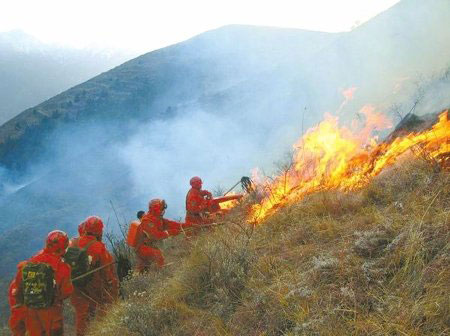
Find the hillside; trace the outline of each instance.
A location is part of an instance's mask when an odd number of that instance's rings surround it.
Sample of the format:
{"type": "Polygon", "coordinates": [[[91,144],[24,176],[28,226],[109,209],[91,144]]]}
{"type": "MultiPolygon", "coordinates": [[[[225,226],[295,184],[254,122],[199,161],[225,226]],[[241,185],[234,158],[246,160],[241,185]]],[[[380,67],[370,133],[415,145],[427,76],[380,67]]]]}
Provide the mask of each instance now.
{"type": "Polygon", "coordinates": [[[102,50],[82,50],[45,44],[21,31],[0,32],[0,99],[2,103],[0,107],[0,125],[17,115],[25,109],[36,105],[47,99],[91,78],[120,64],[134,56],[125,52],[102,50]]]}
{"type": "Polygon", "coordinates": [[[326,120],[303,136],[291,160],[282,164],[278,175],[265,180],[255,177],[254,190],[224,217],[220,217],[199,236],[174,238],[164,249],[168,256],[165,269],[153,269],[147,275],[133,274],[122,285],[124,298],[112,306],[105,317],[91,327],[89,335],[387,335],[443,335],[449,332],[450,284],[449,262],[450,206],[450,122],[447,109],[437,117],[427,116],[421,121],[412,115],[403,120],[386,142],[375,144],[369,139],[360,139],[343,127],[326,120]],[[349,152],[352,144],[367,144],[349,152]]]}
{"type": "MultiPolygon", "coordinates": [[[[325,112],[336,112],[343,124],[352,120],[367,121],[374,110],[398,119],[411,111],[421,115],[441,111],[450,106],[450,83],[449,58],[450,23],[447,18],[450,4],[447,0],[403,0],[397,5],[349,33],[331,34],[298,30],[243,26],[227,26],[202,34],[184,42],[140,56],[26,110],[0,127],[0,253],[2,257],[0,276],[6,280],[14,270],[16,263],[41,248],[43,236],[51,229],[63,229],[74,235],[78,222],[95,213],[105,219],[110,230],[117,230],[112,203],[124,218],[132,218],[137,210],[144,209],[150,198],[158,197],[166,199],[169,205],[167,216],[174,218],[184,217],[184,199],[190,176],[201,175],[208,189],[228,187],[257,166],[271,175],[273,163],[291,148],[303,131],[321,121],[325,112]]],[[[375,128],[373,133],[382,138],[390,131],[375,128]]]]}
{"type": "MultiPolygon", "coordinates": [[[[412,115],[404,120],[389,137],[389,141],[350,153],[352,158],[361,158],[365,150],[372,158],[373,167],[384,161],[386,168],[373,179],[368,174],[366,183],[362,186],[348,174],[342,174],[341,186],[326,191],[327,176],[321,178],[322,188],[310,193],[306,188],[302,197],[287,179],[301,172],[298,165],[310,155],[294,156],[296,165],[289,164],[268,184],[256,180],[256,190],[226,216],[215,220],[215,224],[196,237],[178,236],[163,244],[167,265],[163,270],[154,269],[147,275],[134,274],[122,284],[123,298],[108,309],[106,316],[91,326],[89,335],[353,335],[442,335],[448,333],[449,299],[449,223],[450,198],[449,177],[450,159],[448,110],[438,117],[430,115],[422,118],[412,115]],[[267,199],[276,205],[269,215],[253,222],[252,213],[267,199]],[[286,180],[283,199],[277,199],[275,189],[279,178],[286,180]],[[346,184],[345,179],[353,180],[359,187],[353,191],[338,191],[346,184]],[[386,163],[383,157],[398,147],[394,159],[386,163]],[[288,201],[295,192],[297,201],[288,201]]],[[[310,149],[322,161],[339,162],[340,148],[333,146],[336,155],[329,157],[320,149],[310,149]]],[[[321,128],[317,127],[307,132],[303,138],[305,149],[312,134],[320,134],[321,128]]],[[[307,183],[311,177],[300,175],[298,183],[307,183]]],[[[320,176],[321,162],[317,162],[314,174],[320,176]]],[[[352,160],[347,160],[354,177],[359,173],[351,167],[352,160]]],[[[66,316],[70,330],[72,316],[66,316]]],[[[330,170],[328,176],[336,176],[336,171],[330,170]]],[[[329,145],[322,142],[323,149],[329,145]]]]}
{"type": "Polygon", "coordinates": [[[246,222],[245,207],[237,208],[219,225],[195,239],[175,238],[165,248],[168,265],[162,272],[154,271],[145,276],[135,275],[123,285],[126,299],[117,303],[108,313],[104,320],[94,325],[89,335],[319,335],[443,335],[449,332],[450,283],[449,264],[449,216],[450,193],[448,172],[438,172],[428,163],[412,156],[405,156],[400,162],[372,181],[368,187],[359,192],[345,193],[329,191],[311,195],[302,201],[282,209],[254,228],[246,222]]]}

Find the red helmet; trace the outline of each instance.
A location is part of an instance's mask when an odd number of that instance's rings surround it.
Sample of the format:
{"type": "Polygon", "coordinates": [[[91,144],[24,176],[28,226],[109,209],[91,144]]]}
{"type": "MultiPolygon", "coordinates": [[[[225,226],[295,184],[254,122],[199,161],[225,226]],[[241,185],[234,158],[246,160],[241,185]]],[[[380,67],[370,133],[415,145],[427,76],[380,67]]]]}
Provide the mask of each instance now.
{"type": "Polygon", "coordinates": [[[66,233],[62,231],[58,230],[55,230],[50,232],[47,236],[45,244],[45,247],[48,252],[58,253],[59,254],[63,254],[67,247],[69,243],[69,239],[66,233]]]}
{"type": "Polygon", "coordinates": [[[193,188],[197,189],[201,189],[202,185],[202,181],[200,177],[196,176],[190,179],[190,184],[193,188]]]}
{"type": "Polygon", "coordinates": [[[89,216],[84,222],[80,224],[84,229],[84,233],[89,234],[96,236],[101,236],[103,232],[103,226],[104,226],[101,218],[97,216],[89,216]]]}
{"type": "Polygon", "coordinates": [[[161,216],[166,208],[167,208],[167,204],[166,204],[165,200],[158,199],[154,199],[149,202],[149,213],[156,216],[161,216]]]}
{"type": "Polygon", "coordinates": [[[85,233],[85,222],[83,222],[79,224],[78,229],[79,236],[83,236],[85,233]]]}

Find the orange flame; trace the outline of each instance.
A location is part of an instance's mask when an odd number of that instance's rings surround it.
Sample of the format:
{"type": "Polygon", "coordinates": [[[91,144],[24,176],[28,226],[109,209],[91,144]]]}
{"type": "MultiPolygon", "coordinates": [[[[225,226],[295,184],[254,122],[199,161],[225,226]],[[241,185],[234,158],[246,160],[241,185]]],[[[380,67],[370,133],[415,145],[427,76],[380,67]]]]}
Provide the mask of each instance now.
{"type": "MultiPolygon", "coordinates": [[[[231,200],[229,201],[228,201],[220,203],[219,204],[221,210],[229,210],[233,208],[240,203],[236,200],[231,200]]],[[[233,192],[230,192],[226,195],[229,196],[237,195],[237,194],[233,192]]]]}
{"type": "Polygon", "coordinates": [[[443,156],[450,154],[450,123],[448,119],[448,111],[444,111],[439,117],[438,121],[431,129],[418,133],[413,133],[396,139],[390,143],[377,144],[374,139],[367,137],[372,130],[390,126],[390,122],[383,116],[374,112],[373,107],[365,107],[361,112],[366,116],[367,124],[359,133],[354,134],[344,127],[339,128],[337,117],[327,116],[326,120],[308,131],[295,146],[296,150],[293,169],[281,176],[276,177],[271,183],[265,182],[263,188],[266,192],[266,197],[259,203],[252,206],[249,216],[249,222],[257,224],[275,212],[277,208],[298,201],[307,195],[322,190],[337,190],[348,191],[360,189],[365,186],[386,167],[392,165],[404,153],[410,149],[419,148],[431,158],[443,163],[443,156]]]}
{"type": "Polygon", "coordinates": [[[381,130],[386,129],[394,127],[392,123],[383,113],[375,112],[375,108],[371,105],[364,105],[360,111],[360,113],[364,115],[366,120],[365,121],[365,125],[361,131],[359,132],[359,136],[362,141],[369,139],[373,131],[377,130],[381,130]]]}

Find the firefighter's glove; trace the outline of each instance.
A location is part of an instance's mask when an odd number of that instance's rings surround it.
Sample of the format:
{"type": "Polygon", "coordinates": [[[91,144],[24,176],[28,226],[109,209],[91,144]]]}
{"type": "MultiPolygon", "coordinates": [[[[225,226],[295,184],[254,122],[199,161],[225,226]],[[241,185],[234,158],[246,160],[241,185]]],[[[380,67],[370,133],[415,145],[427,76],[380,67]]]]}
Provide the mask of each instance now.
{"type": "Polygon", "coordinates": [[[202,196],[206,198],[207,200],[211,200],[212,199],[212,195],[209,191],[205,190],[202,190],[201,192],[202,196]]]}

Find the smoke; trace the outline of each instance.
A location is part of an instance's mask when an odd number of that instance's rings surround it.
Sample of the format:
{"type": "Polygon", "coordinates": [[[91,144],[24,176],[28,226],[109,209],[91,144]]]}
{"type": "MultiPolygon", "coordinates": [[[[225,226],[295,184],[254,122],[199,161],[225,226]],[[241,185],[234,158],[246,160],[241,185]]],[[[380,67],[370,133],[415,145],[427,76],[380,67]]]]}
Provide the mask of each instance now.
{"type": "MultiPolygon", "coordinates": [[[[164,198],[169,203],[168,214],[177,217],[183,217],[185,211],[184,198],[189,188],[189,179],[193,176],[200,176],[204,182],[204,188],[212,190],[220,186],[226,189],[230,187],[244,175],[249,175],[251,169],[258,165],[267,166],[285,150],[289,149],[295,137],[299,134],[299,129],[294,127],[290,129],[284,128],[285,132],[281,135],[278,128],[274,128],[273,132],[255,132],[254,128],[249,127],[251,120],[243,120],[237,116],[213,115],[201,110],[196,110],[187,112],[172,120],[156,122],[142,125],[128,143],[118,149],[124,164],[129,165],[133,184],[133,191],[140,195],[143,199],[164,198]]],[[[270,126],[272,120],[268,119],[266,124],[260,125],[262,130],[270,126]]]]}
{"type": "Polygon", "coordinates": [[[5,197],[16,192],[28,184],[28,183],[25,177],[21,177],[18,182],[14,176],[8,169],[1,166],[0,167],[0,200],[5,197]]]}
{"type": "Polygon", "coordinates": [[[443,109],[450,108],[450,95],[448,94],[450,91],[450,64],[447,68],[430,77],[430,79],[423,81],[417,83],[415,92],[409,100],[409,104],[412,106],[416,105],[415,111],[420,114],[431,113],[439,111],[443,109]]]}
{"type": "MultiPolygon", "coordinates": [[[[186,109],[181,111],[173,118],[140,125],[127,142],[117,148],[119,157],[128,168],[133,195],[142,201],[142,207],[146,206],[146,201],[155,198],[165,198],[169,205],[167,215],[181,219],[184,215],[184,198],[189,188],[188,180],[193,176],[201,176],[204,182],[204,188],[213,190],[219,187],[226,189],[240,179],[242,175],[251,175],[251,171],[257,167],[262,169],[268,174],[276,168],[274,164],[292,145],[301,136],[302,130],[301,124],[302,114],[297,108],[266,114],[264,118],[257,118],[254,110],[243,113],[218,115],[199,109],[186,109]]],[[[366,138],[374,132],[386,136],[393,126],[392,121],[398,117],[392,110],[392,106],[410,107],[417,100],[416,113],[420,115],[430,113],[436,113],[450,106],[450,99],[447,94],[450,87],[450,78],[448,69],[426,79],[420,76],[409,87],[397,88],[398,94],[383,101],[376,101],[377,108],[370,104],[360,106],[354,105],[349,114],[365,125],[365,129],[353,128],[366,138]]],[[[348,95],[344,95],[344,101],[336,110],[336,115],[342,110],[342,106],[351,100],[348,95]]],[[[321,119],[319,114],[302,127],[304,132],[311,125],[312,121],[321,119]]],[[[404,116],[408,111],[404,107],[400,113],[404,116]]],[[[357,94],[353,88],[351,92],[351,99],[357,94]]],[[[340,124],[348,123],[344,117],[340,124]]],[[[347,124],[351,129],[353,124],[347,124]]]]}
{"type": "MultiPolygon", "coordinates": [[[[0,167],[0,253],[8,262],[0,266],[0,275],[12,272],[16,261],[27,257],[41,247],[44,233],[57,228],[75,235],[77,224],[90,215],[100,215],[111,230],[118,230],[112,202],[121,222],[132,220],[137,210],[146,210],[148,201],[153,198],[165,198],[168,203],[167,217],[182,219],[185,213],[185,197],[191,176],[201,176],[205,189],[228,188],[257,167],[270,175],[276,168],[273,163],[281,158],[307,129],[320,121],[325,112],[339,112],[339,121],[351,127],[351,122],[365,106],[373,106],[376,112],[384,112],[397,121],[414,107],[416,114],[435,113],[450,106],[448,70],[431,77],[438,70],[448,67],[450,50],[446,47],[450,30],[443,10],[431,14],[422,7],[410,9],[409,1],[397,8],[392,16],[384,16],[347,34],[331,34],[233,26],[210,32],[179,45],[140,57],[86,84],[84,88],[91,101],[74,102],[72,107],[79,114],[92,114],[90,121],[62,122],[54,131],[42,130],[46,139],[38,151],[16,153],[29,160],[26,172],[19,177],[0,167]],[[27,238],[26,248],[17,245],[17,236],[27,238]],[[426,21],[428,25],[412,24],[422,21],[421,16],[435,19],[426,21]],[[104,111],[97,111],[108,98],[111,102],[104,111]],[[104,101],[95,95],[103,90],[106,95],[104,101]],[[138,114],[134,108],[146,105],[138,114]],[[403,26],[401,18],[405,16],[409,19],[403,26]],[[441,12],[444,19],[435,18],[441,12]]],[[[448,8],[448,2],[436,1],[438,8],[448,8]]],[[[46,111],[50,115],[57,105],[46,111]]]]}

